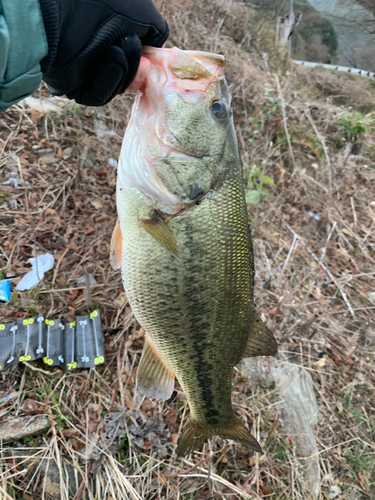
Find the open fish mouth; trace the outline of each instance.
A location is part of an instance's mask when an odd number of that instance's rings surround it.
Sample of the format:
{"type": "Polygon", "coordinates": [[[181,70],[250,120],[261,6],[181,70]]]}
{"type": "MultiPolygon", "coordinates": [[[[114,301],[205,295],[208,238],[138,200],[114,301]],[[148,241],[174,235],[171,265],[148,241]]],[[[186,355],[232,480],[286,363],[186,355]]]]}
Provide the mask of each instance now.
{"type": "Polygon", "coordinates": [[[224,77],[224,57],[216,54],[211,54],[195,51],[182,51],[176,48],[168,49],[157,49],[145,46],[143,56],[150,61],[150,68],[145,83],[136,99],[125,136],[119,164],[119,172],[120,182],[130,182],[139,193],[162,211],[171,214],[175,213],[204,196],[221,177],[220,167],[225,147],[225,141],[227,122],[219,115],[229,115],[230,105],[230,97],[224,77]]]}
{"type": "Polygon", "coordinates": [[[185,89],[204,88],[204,80],[218,79],[224,76],[225,64],[225,60],[224,56],[218,54],[199,51],[183,51],[175,47],[161,50],[150,46],[143,46],[143,56],[149,59],[152,63],[159,62],[159,66],[165,69],[165,77],[172,81],[173,79],[182,80],[190,80],[189,83],[180,84],[175,83],[185,89]],[[201,83],[194,84],[199,81],[200,79],[201,83]]]}

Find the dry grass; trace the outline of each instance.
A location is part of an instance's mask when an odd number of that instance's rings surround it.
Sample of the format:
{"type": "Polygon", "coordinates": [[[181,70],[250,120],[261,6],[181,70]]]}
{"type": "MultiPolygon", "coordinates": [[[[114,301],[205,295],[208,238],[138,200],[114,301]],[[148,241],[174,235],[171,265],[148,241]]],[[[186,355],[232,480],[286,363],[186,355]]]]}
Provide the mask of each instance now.
{"type": "MultiPolygon", "coordinates": [[[[164,405],[142,398],[133,393],[135,374],[143,343],[143,332],[135,322],[124,296],[120,275],[109,266],[109,243],[115,220],[115,170],[107,160],[118,156],[133,97],[123,95],[104,108],[96,110],[68,104],[61,113],[45,116],[14,106],[0,117],[0,182],[14,176],[25,181],[17,188],[0,185],[2,271],[15,283],[29,268],[26,259],[37,253],[52,252],[58,262],[39,287],[29,292],[13,292],[11,303],[0,306],[2,320],[29,316],[40,311],[50,317],[63,314],[67,319],[89,308],[85,291],[75,285],[77,278],[88,272],[95,275],[98,285],[91,289],[93,305],[101,308],[104,328],[121,328],[115,336],[106,335],[107,366],[69,373],[35,364],[0,373],[0,398],[14,395],[0,404],[0,418],[35,412],[41,402],[53,425],[45,435],[0,448],[0,498],[123,499],[179,499],[183,500],[259,498],[308,499],[300,461],[290,438],[283,431],[278,412],[279,397],[273,386],[252,384],[241,372],[236,372],[233,393],[234,407],[258,438],[266,453],[256,457],[241,447],[215,439],[186,460],[174,458],[175,441],[188,415],[186,400],[179,389],[164,405]],[[122,411],[126,427],[104,426],[103,414],[122,411]],[[101,138],[97,131],[99,121],[115,133],[101,138]],[[102,440],[103,433],[112,431],[115,440],[102,440]]],[[[171,25],[171,42],[182,48],[224,52],[228,60],[228,79],[232,87],[236,123],[247,180],[253,164],[275,182],[259,205],[249,207],[254,236],[257,274],[255,295],[259,310],[278,338],[282,358],[302,365],[312,374],[321,415],[316,433],[323,481],[322,498],[327,498],[337,485],[343,491],[336,499],[375,499],[375,368],[374,304],[367,297],[374,290],[375,262],[375,143],[373,127],[357,139],[359,155],[351,155],[352,146],[338,148],[338,116],[350,112],[328,101],[316,84],[315,74],[310,80],[296,72],[288,75],[267,70],[248,8],[235,2],[172,1],[160,4],[171,25]]],[[[348,89],[339,77],[320,70],[335,88],[348,89]]],[[[351,85],[353,98],[363,90],[357,78],[351,85]]],[[[372,100],[375,92],[366,87],[372,100]]],[[[351,105],[361,107],[360,99],[351,105]]],[[[272,52],[269,60],[278,61],[272,52]]]]}
{"type": "Polygon", "coordinates": [[[307,94],[313,99],[317,96],[321,99],[322,97],[326,97],[326,101],[335,105],[342,105],[346,107],[350,106],[359,110],[365,113],[373,111],[375,107],[375,100],[374,96],[375,82],[374,78],[366,78],[347,73],[341,73],[338,71],[329,71],[316,68],[312,71],[305,67],[301,66],[295,68],[298,80],[299,87],[302,91],[306,85],[307,94]]]}

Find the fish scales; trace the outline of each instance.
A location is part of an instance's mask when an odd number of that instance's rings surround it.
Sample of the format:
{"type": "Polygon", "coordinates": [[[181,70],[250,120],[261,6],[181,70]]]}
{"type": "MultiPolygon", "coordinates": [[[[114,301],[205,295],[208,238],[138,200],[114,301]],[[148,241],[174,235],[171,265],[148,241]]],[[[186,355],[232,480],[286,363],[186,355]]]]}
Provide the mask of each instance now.
{"type": "Polygon", "coordinates": [[[247,224],[244,220],[243,200],[232,199],[240,183],[239,172],[233,174],[215,194],[214,199],[206,198],[192,210],[171,221],[170,229],[183,236],[178,245],[178,259],[169,254],[136,223],[141,213],[135,210],[131,192],[123,199],[127,206],[119,206],[120,221],[127,229],[123,239],[123,256],[127,270],[123,273],[124,284],[136,318],[152,338],[156,348],[172,368],[190,401],[193,413],[202,416],[215,412],[217,424],[225,421],[232,413],[230,402],[232,367],[239,362],[245,347],[249,331],[248,325],[251,318],[251,249],[249,241],[247,224]],[[221,363],[217,363],[219,358],[229,368],[223,372],[221,363]]]}
{"type": "MultiPolygon", "coordinates": [[[[170,210],[158,202],[153,191],[148,187],[149,196],[133,182],[129,182],[130,174],[121,176],[121,157],[117,193],[117,204],[122,240],[122,274],[125,290],[135,316],[146,332],[146,348],[139,367],[138,380],[142,392],[164,400],[173,391],[173,381],[176,376],[188,400],[191,419],[179,444],[179,453],[186,453],[213,435],[236,439],[259,451],[260,446],[234,414],[231,403],[231,389],[233,368],[247,352],[249,339],[253,337],[256,347],[250,355],[275,354],[275,343],[271,333],[258,336],[253,300],[254,271],[252,243],[243,188],[242,171],[232,119],[230,115],[219,130],[212,150],[206,137],[199,138],[198,152],[208,156],[201,157],[202,165],[211,172],[210,187],[201,193],[199,183],[206,185],[207,175],[195,181],[199,184],[191,189],[192,180],[189,172],[190,186],[184,184],[183,172],[190,170],[190,157],[179,156],[177,161],[180,178],[166,168],[165,161],[158,171],[157,182],[168,177],[169,187],[179,193],[181,189],[193,198],[179,210],[177,206],[170,210]],[[154,387],[159,380],[165,390],[154,387]],[[211,153],[213,162],[207,159],[211,153]]],[[[182,141],[181,149],[192,155],[199,130],[199,108],[195,109],[185,128],[170,139],[176,119],[175,109],[172,104],[165,116],[166,123],[172,128],[166,141],[182,141]]],[[[212,100],[217,97],[229,103],[229,92],[224,79],[209,83],[215,85],[212,100]]],[[[184,114],[184,106],[178,104],[177,111],[184,114]]],[[[174,157],[169,154],[168,161],[173,167],[174,157]]],[[[126,153],[126,135],[123,147],[126,153]]]]}

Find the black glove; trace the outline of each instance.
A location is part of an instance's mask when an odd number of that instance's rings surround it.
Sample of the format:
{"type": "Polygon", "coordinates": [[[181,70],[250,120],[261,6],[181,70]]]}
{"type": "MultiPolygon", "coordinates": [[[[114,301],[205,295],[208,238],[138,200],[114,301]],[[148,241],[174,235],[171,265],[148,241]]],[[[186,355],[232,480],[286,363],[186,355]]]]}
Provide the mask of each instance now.
{"type": "Polygon", "coordinates": [[[169,31],[167,23],[151,0],[39,0],[41,7],[49,48],[49,53],[41,63],[43,78],[55,95],[65,95],[81,104],[96,106],[105,104],[127,88],[135,77],[141,57],[142,43],[160,48],[167,39],[169,31]]]}

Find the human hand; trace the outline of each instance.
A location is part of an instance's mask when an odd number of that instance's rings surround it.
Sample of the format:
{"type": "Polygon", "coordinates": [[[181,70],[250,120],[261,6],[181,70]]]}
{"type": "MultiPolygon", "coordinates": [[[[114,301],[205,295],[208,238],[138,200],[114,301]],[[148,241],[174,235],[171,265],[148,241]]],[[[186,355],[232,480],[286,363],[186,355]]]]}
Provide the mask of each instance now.
{"type": "Polygon", "coordinates": [[[133,90],[140,88],[147,74],[149,63],[144,57],[141,62],[142,43],[161,48],[168,36],[168,25],[151,0],[54,0],[55,4],[49,0],[39,0],[41,5],[49,46],[49,54],[42,62],[43,79],[55,95],[64,95],[82,104],[96,106],[105,104],[126,89],[133,90]]]}

